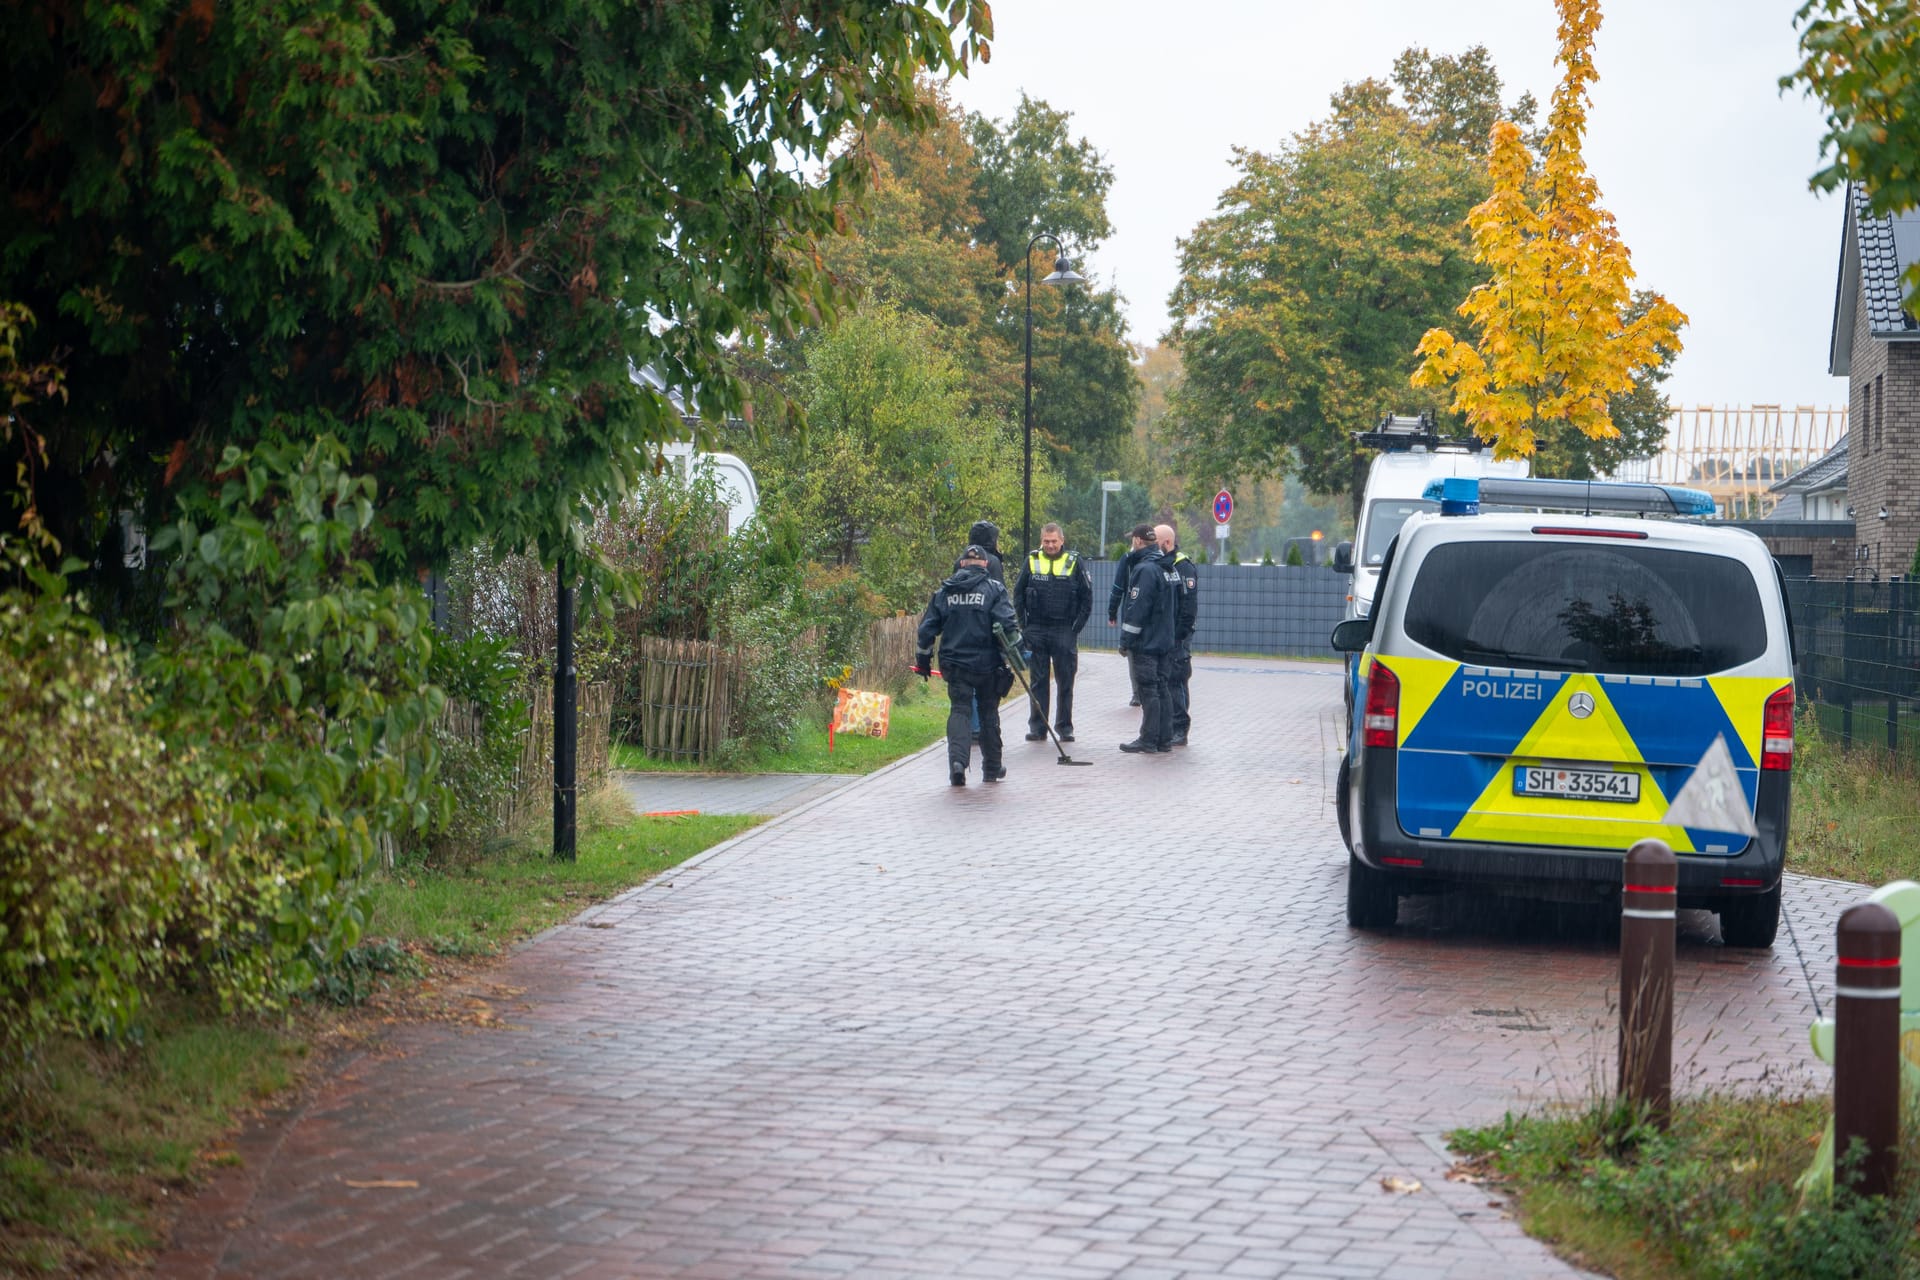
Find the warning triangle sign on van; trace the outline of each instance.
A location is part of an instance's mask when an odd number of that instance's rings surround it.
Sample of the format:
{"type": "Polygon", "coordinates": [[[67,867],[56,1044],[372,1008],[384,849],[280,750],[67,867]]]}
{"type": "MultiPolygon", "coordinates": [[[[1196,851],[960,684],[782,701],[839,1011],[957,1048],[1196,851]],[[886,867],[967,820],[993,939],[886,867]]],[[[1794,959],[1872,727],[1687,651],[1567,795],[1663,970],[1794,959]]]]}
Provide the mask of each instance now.
{"type": "Polygon", "coordinates": [[[1724,736],[1717,736],[1663,817],[1663,823],[1683,827],[1741,834],[1751,838],[1759,836],[1740,778],[1724,736]]]}

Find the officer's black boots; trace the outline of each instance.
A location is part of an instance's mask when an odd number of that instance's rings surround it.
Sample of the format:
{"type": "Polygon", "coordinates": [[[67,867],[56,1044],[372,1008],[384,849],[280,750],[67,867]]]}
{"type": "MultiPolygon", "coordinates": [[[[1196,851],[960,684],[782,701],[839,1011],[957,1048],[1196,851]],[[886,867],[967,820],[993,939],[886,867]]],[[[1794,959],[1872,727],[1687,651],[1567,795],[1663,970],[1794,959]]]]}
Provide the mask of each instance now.
{"type": "Polygon", "coordinates": [[[989,782],[997,782],[1002,780],[1008,775],[1004,766],[983,766],[983,780],[989,782]]]}
{"type": "Polygon", "coordinates": [[[954,768],[950,770],[949,782],[951,786],[958,787],[962,787],[966,786],[965,770],[961,768],[954,768]]]}
{"type": "Polygon", "coordinates": [[[1119,748],[1122,752],[1140,754],[1149,754],[1161,752],[1162,748],[1156,744],[1138,738],[1131,741],[1122,743],[1119,748]]]}

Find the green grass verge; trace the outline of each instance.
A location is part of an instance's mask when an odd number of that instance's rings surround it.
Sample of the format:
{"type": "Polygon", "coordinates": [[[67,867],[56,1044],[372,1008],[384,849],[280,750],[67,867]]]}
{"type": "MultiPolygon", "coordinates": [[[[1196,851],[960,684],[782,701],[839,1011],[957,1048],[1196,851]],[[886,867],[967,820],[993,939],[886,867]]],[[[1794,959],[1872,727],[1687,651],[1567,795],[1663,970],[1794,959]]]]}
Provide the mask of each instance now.
{"type": "MultiPolygon", "coordinates": [[[[222,1017],[214,1007],[177,1001],[161,1008],[135,1041],[119,1047],[55,1037],[0,1071],[0,1275],[63,1275],[132,1269],[164,1240],[171,1213],[206,1164],[232,1160],[218,1145],[247,1109],[294,1084],[317,1043],[344,1027],[351,1016],[321,1000],[303,1002],[291,1020],[268,1024],[222,1017]]],[[[556,864],[530,839],[495,856],[452,867],[411,866],[376,876],[369,885],[367,941],[324,978],[321,993],[340,1001],[410,986],[429,964],[420,952],[456,957],[484,955],[561,921],[760,822],[758,817],[634,818],[616,791],[609,789],[583,803],[577,861],[556,864]]]]}
{"type": "Polygon", "coordinates": [[[1912,839],[1915,813],[1920,812],[1920,769],[1912,761],[1870,749],[1845,750],[1819,719],[1802,716],[1797,727],[1793,782],[1793,807],[1787,865],[1793,871],[1876,886],[1897,879],[1920,879],[1920,844],[1912,839]]]}
{"type": "Polygon", "coordinates": [[[423,946],[442,955],[484,954],[565,920],[592,903],[611,896],[763,821],[758,816],[698,816],[631,819],[605,826],[579,840],[574,863],[555,862],[544,850],[523,849],[463,866],[430,871],[401,869],[374,879],[367,900],[367,936],[423,946]]]}
{"type": "Polygon", "coordinates": [[[1581,1112],[1507,1119],[1497,1125],[1450,1134],[1454,1149],[1472,1158],[1468,1165],[1514,1194],[1527,1233],[1551,1243],[1562,1257],[1623,1280],[1738,1280],[1762,1276],[1785,1280],[1879,1280],[1920,1275],[1920,1244],[1913,1231],[1920,1200],[1920,1147],[1908,1129],[1905,1182],[1888,1202],[1847,1196],[1803,1201],[1794,1183],[1807,1168],[1830,1114],[1827,1099],[1708,1097],[1678,1104],[1667,1133],[1639,1123],[1622,1107],[1597,1104],[1581,1112]]]}
{"type": "MultiPolygon", "coordinates": [[[[615,744],[613,767],[642,772],[834,773],[867,774],[925,747],[944,736],[948,707],[944,686],[936,679],[924,687],[915,681],[904,696],[896,697],[889,712],[889,735],[883,739],[836,734],[834,748],[829,750],[824,716],[802,722],[788,745],[779,751],[747,752],[719,763],[701,764],[653,759],[631,744],[615,744]]],[[[1025,708],[1025,697],[1017,687],[1006,706],[1025,708]]],[[[1014,727],[1004,708],[1003,727],[1014,727]]]]}
{"type": "Polygon", "coordinates": [[[65,1038],[47,1041],[5,1082],[4,1127],[0,1127],[0,1274],[63,1275],[132,1264],[162,1241],[174,1194],[189,1187],[209,1147],[232,1127],[236,1114],[290,1085],[308,1048],[303,1038],[286,1027],[220,1019],[217,1009],[178,1003],[160,1010],[138,1045],[116,1048],[65,1038]]]}

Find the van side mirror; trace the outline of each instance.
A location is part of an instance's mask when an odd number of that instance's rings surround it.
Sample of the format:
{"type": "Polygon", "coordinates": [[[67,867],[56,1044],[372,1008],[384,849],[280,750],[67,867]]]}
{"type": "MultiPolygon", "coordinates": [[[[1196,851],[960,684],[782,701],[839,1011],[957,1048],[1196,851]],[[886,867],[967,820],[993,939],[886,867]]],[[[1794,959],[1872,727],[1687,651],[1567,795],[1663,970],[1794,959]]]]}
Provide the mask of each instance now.
{"type": "Polygon", "coordinates": [[[1349,541],[1342,541],[1335,546],[1333,553],[1332,566],[1335,571],[1344,574],[1350,574],[1354,569],[1353,552],[1353,543],[1349,541]]]}
{"type": "Polygon", "coordinates": [[[1331,636],[1331,646],[1336,652],[1355,653],[1363,651],[1371,640],[1373,629],[1373,618],[1350,618],[1336,625],[1331,636]]]}

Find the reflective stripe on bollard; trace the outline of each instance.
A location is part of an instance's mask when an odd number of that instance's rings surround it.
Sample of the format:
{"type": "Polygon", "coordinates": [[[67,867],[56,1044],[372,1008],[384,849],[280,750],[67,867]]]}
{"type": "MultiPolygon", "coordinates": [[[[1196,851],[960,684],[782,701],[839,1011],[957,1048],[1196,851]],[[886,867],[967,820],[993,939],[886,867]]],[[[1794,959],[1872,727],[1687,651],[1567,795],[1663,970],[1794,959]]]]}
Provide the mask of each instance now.
{"type": "Polygon", "coordinates": [[[1638,841],[1628,852],[1623,864],[1619,1062],[1618,1089],[1623,1099],[1644,1109],[1652,1121],[1664,1128],[1671,1113],[1672,1005],[1677,893],[1677,863],[1669,846],[1656,838],[1638,841]]]}
{"type": "Polygon", "coordinates": [[[1838,922],[1834,1057],[1834,1143],[1836,1188],[1845,1185],[1859,1194],[1885,1196],[1892,1191],[1898,1171],[1900,1054],[1901,928],[1895,913],[1879,903],[1863,903],[1843,911],[1838,922]],[[1864,1160],[1849,1170],[1844,1161],[1856,1137],[1865,1144],[1864,1160]]]}

